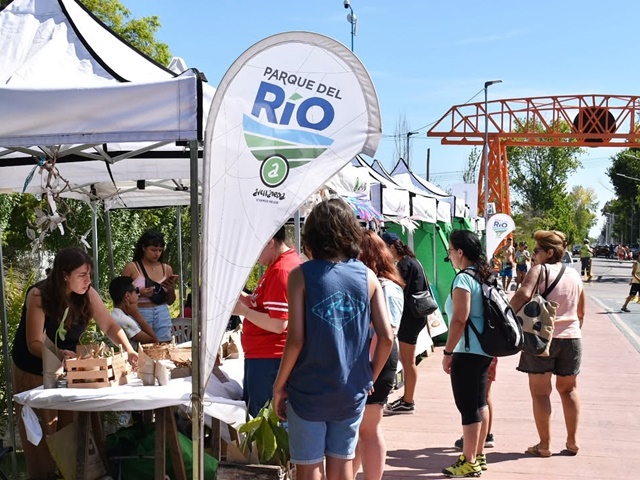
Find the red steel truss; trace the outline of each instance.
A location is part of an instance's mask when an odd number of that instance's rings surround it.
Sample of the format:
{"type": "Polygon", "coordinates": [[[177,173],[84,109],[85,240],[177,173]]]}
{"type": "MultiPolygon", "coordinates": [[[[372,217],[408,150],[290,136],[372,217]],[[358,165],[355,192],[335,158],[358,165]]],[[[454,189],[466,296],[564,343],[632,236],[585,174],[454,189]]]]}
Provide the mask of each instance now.
{"type": "MultiPolygon", "coordinates": [[[[537,147],[599,147],[640,148],[640,96],[601,95],[578,95],[494,100],[487,103],[486,112],[484,102],[454,106],[428,131],[427,136],[442,137],[442,144],[461,145],[485,145],[485,117],[488,121],[489,156],[489,202],[495,202],[497,213],[511,213],[509,190],[508,165],[506,147],[515,145],[537,147]],[[561,131],[562,124],[571,126],[571,132],[561,131]]],[[[484,158],[483,154],[478,182],[478,204],[479,214],[484,214],[484,158]]]]}

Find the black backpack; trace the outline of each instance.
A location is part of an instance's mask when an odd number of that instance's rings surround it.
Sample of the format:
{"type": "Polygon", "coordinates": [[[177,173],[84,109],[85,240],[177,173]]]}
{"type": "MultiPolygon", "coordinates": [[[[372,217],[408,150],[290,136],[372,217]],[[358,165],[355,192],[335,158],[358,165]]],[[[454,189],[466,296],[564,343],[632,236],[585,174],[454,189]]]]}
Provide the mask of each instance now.
{"type": "Polygon", "coordinates": [[[486,354],[494,357],[511,356],[521,351],[524,340],[522,326],[513,309],[509,303],[503,290],[499,285],[496,279],[486,282],[481,282],[477,278],[474,270],[466,269],[459,272],[458,275],[464,273],[471,276],[481,284],[483,296],[484,316],[484,328],[481,334],[469,318],[465,328],[465,350],[469,350],[469,329],[471,329],[479,340],[481,346],[486,354]]]}

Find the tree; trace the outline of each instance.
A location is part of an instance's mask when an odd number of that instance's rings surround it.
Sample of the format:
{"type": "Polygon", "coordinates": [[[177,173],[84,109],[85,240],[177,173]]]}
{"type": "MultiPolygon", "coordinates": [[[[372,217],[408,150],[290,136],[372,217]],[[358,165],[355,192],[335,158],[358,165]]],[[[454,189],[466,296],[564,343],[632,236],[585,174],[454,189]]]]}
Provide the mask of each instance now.
{"type": "Polygon", "coordinates": [[[577,238],[588,238],[589,230],[595,225],[597,216],[596,213],[598,205],[596,194],[594,188],[585,188],[581,186],[574,186],[569,195],[571,206],[574,216],[574,222],[576,229],[577,238]]]}
{"type": "MultiPolygon", "coordinates": [[[[583,150],[576,147],[531,147],[518,145],[506,148],[509,162],[510,185],[514,194],[514,218],[520,230],[523,226],[528,236],[538,229],[555,229],[565,232],[570,243],[581,237],[575,221],[576,211],[576,202],[566,190],[566,184],[569,177],[581,165],[578,157],[583,150]]],[[[569,132],[572,126],[562,121],[558,127],[558,131],[569,132]]],[[[535,125],[543,142],[545,129],[540,125],[535,125]]]]}
{"type": "Polygon", "coordinates": [[[131,18],[131,12],[117,0],[79,0],[107,26],[126,41],[162,65],[168,65],[171,58],[168,44],[156,41],[155,36],[161,26],[158,15],[138,18],[131,18]]]}
{"type": "Polygon", "coordinates": [[[640,227],[638,188],[640,184],[636,179],[640,179],[640,152],[636,149],[628,149],[611,156],[611,166],[607,169],[607,173],[613,185],[617,198],[615,202],[608,202],[602,210],[602,214],[615,214],[615,220],[613,232],[618,241],[625,243],[634,242],[638,239],[640,227]]]}
{"type": "Polygon", "coordinates": [[[469,155],[466,167],[463,174],[463,183],[476,183],[478,179],[478,168],[480,160],[481,154],[477,147],[473,147],[469,155]]]}
{"type": "MultiPolygon", "coordinates": [[[[578,147],[538,147],[514,146],[507,148],[507,155],[509,162],[510,185],[516,197],[514,205],[523,211],[534,212],[538,214],[552,210],[556,204],[565,200],[567,194],[565,187],[570,174],[574,173],[582,165],[577,157],[583,151],[578,147]]],[[[563,121],[559,127],[560,132],[569,132],[572,128],[563,121]]],[[[542,126],[536,125],[544,141],[544,130],[542,126]]]]}

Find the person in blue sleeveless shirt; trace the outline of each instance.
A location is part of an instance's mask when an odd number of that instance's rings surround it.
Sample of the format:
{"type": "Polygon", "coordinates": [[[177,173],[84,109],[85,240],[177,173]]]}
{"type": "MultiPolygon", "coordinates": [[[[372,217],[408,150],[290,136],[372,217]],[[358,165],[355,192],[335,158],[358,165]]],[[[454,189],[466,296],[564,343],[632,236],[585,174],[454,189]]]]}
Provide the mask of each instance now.
{"type": "Polygon", "coordinates": [[[306,219],[302,237],[309,260],[290,272],[288,283],[289,314],[288,335],[278,375],[274,385],[274,405],[278,417],[288,422],[291,461],[296,465],[296,475],[299,480],[321,479],[326,472],[326,478],[346,480],[353,480],[353,458],[367,398],[373,391],[373,383],[383,369],[392,347],[393,333],[387,316],[384,294],[376,275],[358,260],[362,231],[350,207],[338,198],[317,204],[306,219]],[[377,341],[372,358],[370,358],[370,323],[375,330],[377,341]]]}
{"type": "Polygon", "coordinates": [[[488,371],[492,358],[484,352],[477,337],[471,329],[465,336],[466,323],[471,321],[481,334],[484,329],[484,311],[482,285],[492,274],[492,270],[485,259],[482,246],[476,234],[465,230],[455,230],[450,234],[449,241],[448,257],[455,268],[459,270],[452,284],[451,292],[445,304],[445,310],[449,320],[449,333],[443,353],[443,370],[450,375],[455,404],[461,415],[463,430],[463,453],[453,465],[444,469],[443,473],[450,477],[480,476],[482,471],[487,469],[484,451],[484,440],[487,435],[489,415],[486,394],[488,371]]]}

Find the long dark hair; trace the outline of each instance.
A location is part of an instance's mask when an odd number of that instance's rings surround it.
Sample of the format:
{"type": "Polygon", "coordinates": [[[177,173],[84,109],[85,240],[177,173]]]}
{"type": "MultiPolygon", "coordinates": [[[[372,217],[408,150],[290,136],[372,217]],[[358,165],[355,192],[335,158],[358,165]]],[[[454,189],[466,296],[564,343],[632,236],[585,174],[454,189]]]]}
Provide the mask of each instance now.
{"type": "Polygon", "coordinates": [[[355,215],[349,206],[342,199],[331,199],[318,203],[306,218],[302,235],[302,240],[311,253],[314,259],[331,259],[343,254],[350,258],[358,258],[360,251],[360,243],[362,235],[362,230],[355,215]]]}
{"type": "Polygon", "coordinates": [[[59,251],[54,260],[53,266],[47,278],[39,287],[41,294],[42,308],[46,316],[54,320],[59,324],[68,306],[69,310],[65,323],[67,330],[72,324],[86,323],[93,315],[88,291],[83,294],[72,292],[67,296],[67,282],[65,278],[78,268],[87,265],[93,271],[93,262],[90,256],[79,247],[68,247],[59,251]]]}
{"type": "Polygon", "coordinates": [[[479,280],[484,282],[490,278],[493,272],[487,261],[480,241],[477,235],[473,232],[466,230],[453,230],[449,237],[449,241],[454,248],[462,250],[465,257],[472,262],[473,262],[477,269],[479,280]]]}
{"type": "Polygon", "coordinates": [[[165,241],[164,236],[161,232],[153,230],[148,230],[141,235],[136,244],[133,256],[133,261],[141,262],[144,255],[144,248],[151,246],[160,247],[164,249],[158,260],[160,263],[164,263],[164,253],[165,241]]]}
{"type": "Polygon", "coordinates": [[[393,245],[400,256],[408,256],[412,258],[416,259],[416,255],[415,254],[410,247],[402,242],[403,241],[399,239],[394,241],[393,241],[391,245],[393,245]]]}
{"type": "Polygon", "coordinates": [[[361,244],[360,260],[366,265],[379,277],[387,279],[395,283],[404,289],[405,283],[394,263],[390,250],[380,236],[370,230],[368,230],[363,233],[361,244]]]}

